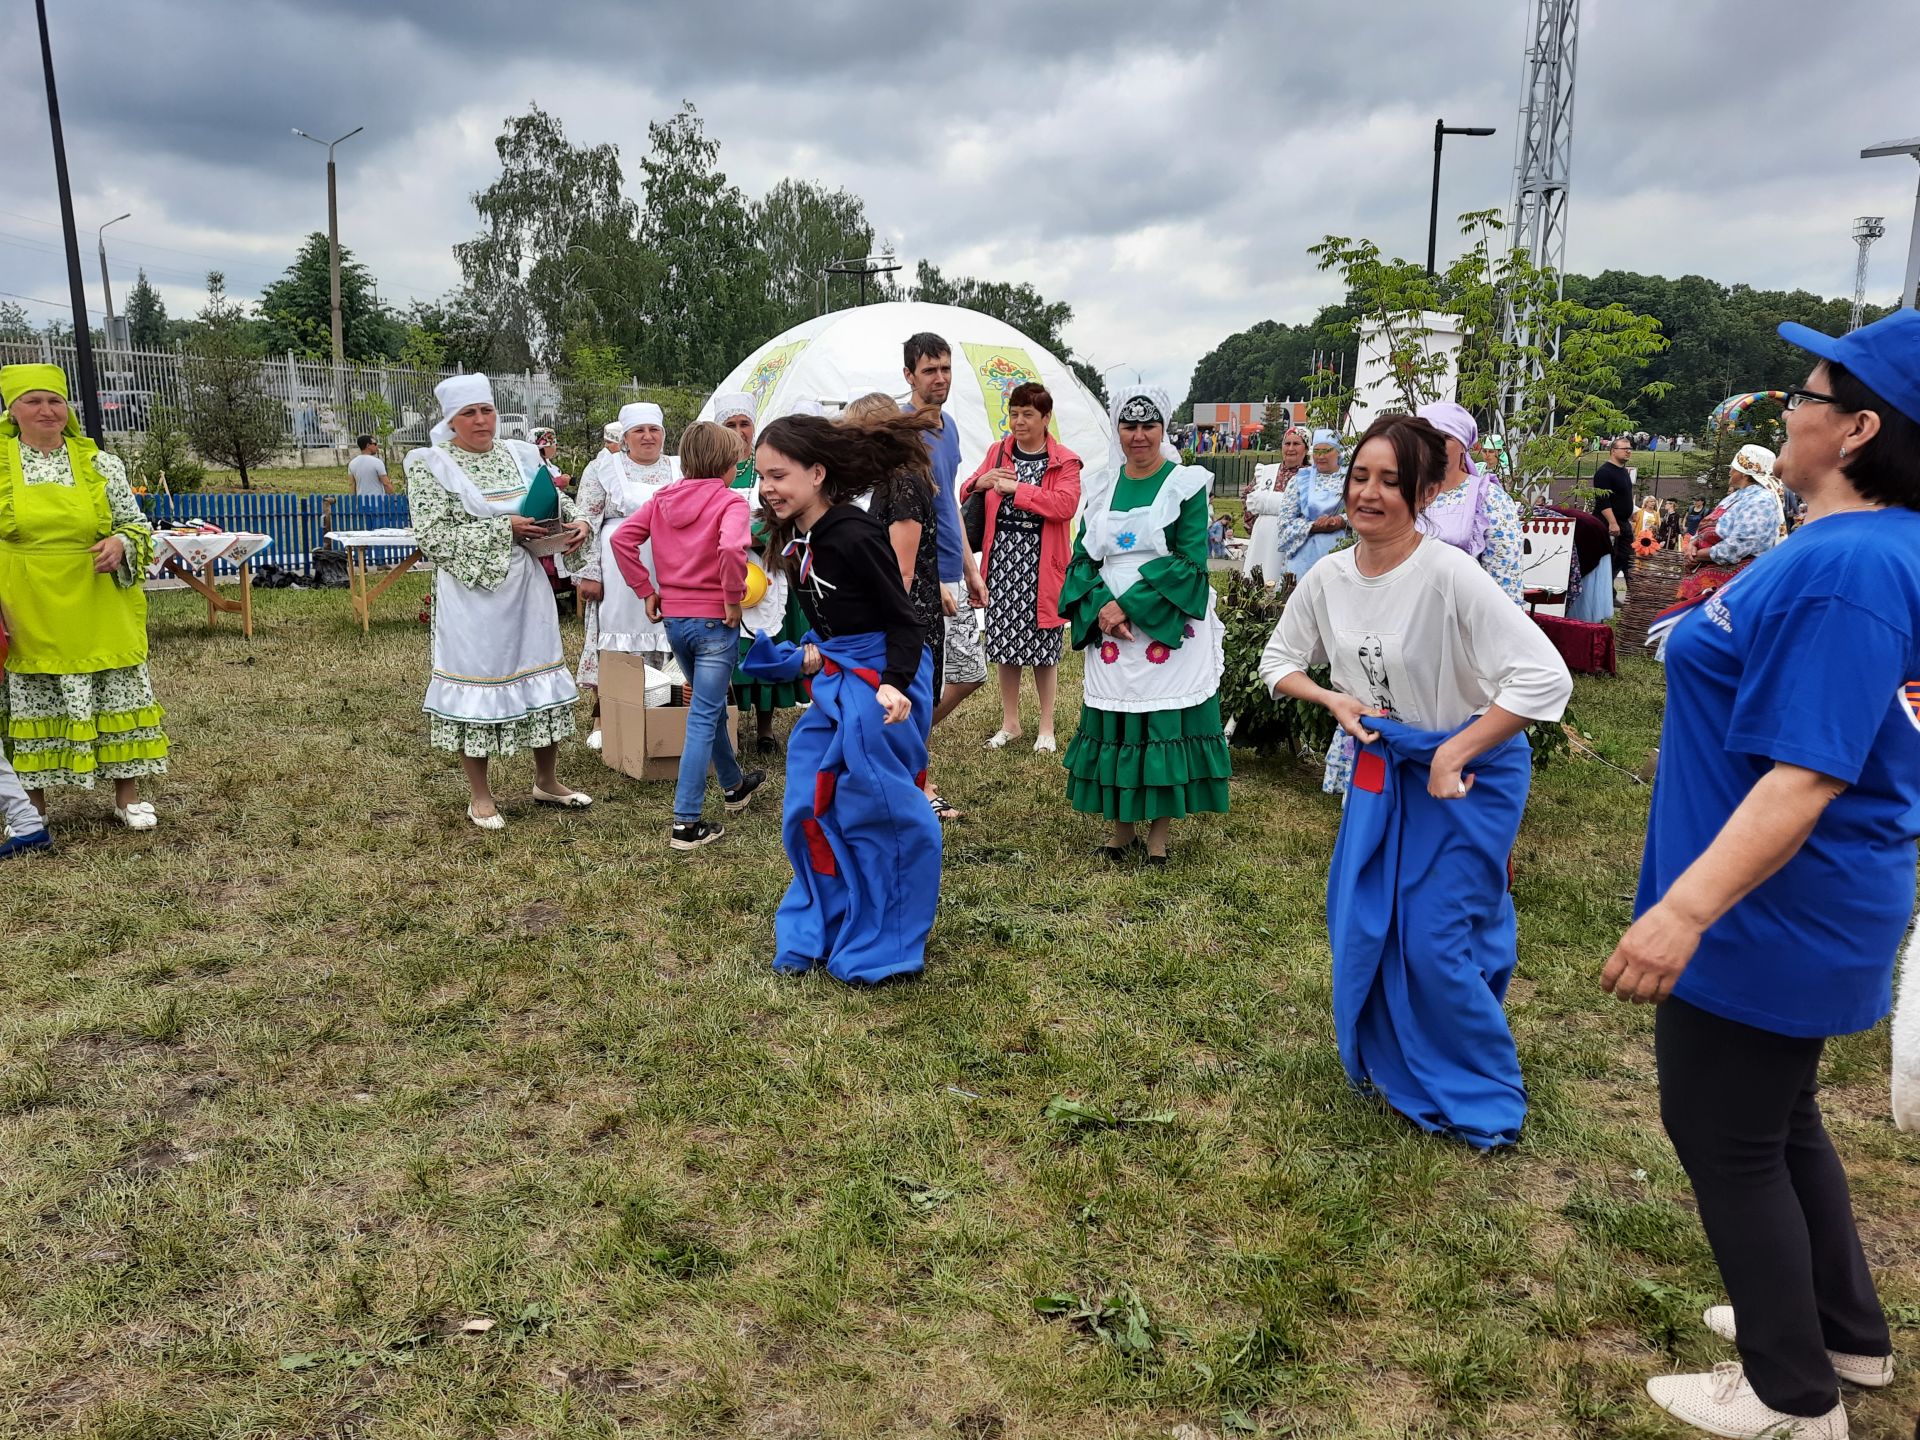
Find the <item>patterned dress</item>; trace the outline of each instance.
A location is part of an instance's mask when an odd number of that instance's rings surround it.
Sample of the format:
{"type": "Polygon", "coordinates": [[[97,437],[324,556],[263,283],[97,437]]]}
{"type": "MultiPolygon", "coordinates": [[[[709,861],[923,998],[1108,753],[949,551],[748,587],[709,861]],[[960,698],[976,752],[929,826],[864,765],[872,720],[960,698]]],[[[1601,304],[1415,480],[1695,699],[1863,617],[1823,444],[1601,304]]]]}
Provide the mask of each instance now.
{"type": "MultiPolygon", "coordinates": [[[[507,577],[516,548],[505,516],[475,517],[427,469],[420,451],[410,453],[406,463],[409,507],[418,546],[428,559],[462,585],[483,591],[499,585],[507,577]]],[[[470,723],[429,713],[429,743],[435,748],[475,758],[507,756],[556,744],[577,732],[572,699],[565,703],[542,707],[499,723],[470,723]]],[[[458,464],[484,496],[507,495],[526,488],[527,481],[506,445],[497,444],[485,454],[458,450],[449,442],[438,447],[456,455],[458,464]]],[[[558,498],[562,520],[578,518],[574,503],[562,493],[558,498]]],[[[434,605],[434,625],[448,621],[442,605],[434,605]]]]}
{"type": "MultiPolygon", "coordinates": [[[[1525,585],[1522,576],[1524,541],[1519,508],[1498,481],[1489,479],[1482,492],[1482,507],[1486,513],[1485,546],[1475,558],[1484,570],[1516,604],[1524,604],[1525,585]]],[[[1473,489],[1472,484],[1463,484],[1437,495],[1428,505],[1426,513],[1437,518],[1464,503],[1473,489]]]]}
{"type": "MultiPolygon", "coordinates": [[[[990,663],[1035,668],[1059,665],[1066,627],[1042,628],[1037,624],[1042,531],[1046,521],[1040,514],[1014,506],[1004,495],[996,513],[991,558],[992,581],[986,620],[985,654],[990,663]]],[[[1011,456],[1019,485],[1041,486],[1047,464],[1047,454],[1030,455],[1014,446],[1011,456]]]]}
{"type": "MultiPolygon", "coordinates": [[[[26,674],[9,671],[0,690],[0,729],[23,785],[36,789],[49,786],[92,788],[95,778],[116,781],[165,773],[168,741],[160,725],[165,714],[154,695],[146,662],[135,665],[80,674],[26,674]]],[[[93,462],[104,482],[114,530],[126,543],[126,555],[113,580],[124,590],[140,585],[153,551],[152,531],[130,488],[121,459],[101,451],[93,462]]],[[[21,443],[22,477],[25,485],[75,485],[65,447],[48,455],[21,443]]]]}
{"type": "MultiPolygon", "coordinates": [[[[650,465],[642,465],[619,452],[606,453],[584,468],[578,484],[577,517],[587,521],[594,533],[579,565],[569,565],[568,571],[576,581],[593,581],[604,586],[625,584],[621,576],[606,577],[599,536],[605,524],[617,526],[626,517],[622,514],[606,515],[609,501],[602,470],[624,466],[624,476],[634,484],[661,487],[675,480],[670,460],[664,456],[650,465]]],[[[576,677],[579,685],[590,688],[598,687],[602,601],[585,601],[582,610],[584,641],[576,677]]],[[[636,653],[658,655],[666,653],[664,644],[659,650],[636,653]]]]}

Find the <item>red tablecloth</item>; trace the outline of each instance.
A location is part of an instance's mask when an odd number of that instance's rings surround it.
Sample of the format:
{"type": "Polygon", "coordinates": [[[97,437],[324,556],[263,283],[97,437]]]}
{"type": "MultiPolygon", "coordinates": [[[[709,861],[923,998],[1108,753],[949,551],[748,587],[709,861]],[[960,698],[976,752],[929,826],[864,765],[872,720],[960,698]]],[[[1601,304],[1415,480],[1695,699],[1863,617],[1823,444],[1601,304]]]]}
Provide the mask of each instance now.
{"type": "Polygon", "coordinates": [[[1577,674],[1618,673],[1615,631],[1608,624],[1578,621],[1560,617],[1533,613],[1532,617],[1553,644],[1572,672],[1577,674]]]}

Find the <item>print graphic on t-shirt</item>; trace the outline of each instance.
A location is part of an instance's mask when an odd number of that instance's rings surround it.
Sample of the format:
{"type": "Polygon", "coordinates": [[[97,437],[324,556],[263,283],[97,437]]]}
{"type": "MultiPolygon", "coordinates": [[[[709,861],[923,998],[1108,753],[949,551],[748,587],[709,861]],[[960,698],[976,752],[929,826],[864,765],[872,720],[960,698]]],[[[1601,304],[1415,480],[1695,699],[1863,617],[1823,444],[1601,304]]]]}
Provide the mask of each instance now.
{"type": "Polygon", "coordinates": [[[1390,715],[1398,714],[1393,698],[1392,676],[1401,670],[1401,643],[1398,634],[1372,631],[1343,631],[1338,632],[1338,650],[1333,667],[1337,687],[1390,715]]]}
{"type": "Polygon", "coordinates": [[[1920,731],[1920,680],[1910,680],[1903,685],[1897,699],[1902,710],[1916,729],[1920,731]]]}

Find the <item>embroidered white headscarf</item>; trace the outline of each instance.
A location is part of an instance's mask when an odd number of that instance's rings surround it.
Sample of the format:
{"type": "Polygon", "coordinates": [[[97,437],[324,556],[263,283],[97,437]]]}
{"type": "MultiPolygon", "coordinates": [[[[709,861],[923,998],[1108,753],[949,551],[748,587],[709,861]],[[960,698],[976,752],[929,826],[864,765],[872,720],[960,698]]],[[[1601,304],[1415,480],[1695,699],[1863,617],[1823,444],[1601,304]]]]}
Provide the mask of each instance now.
{"type": "Polygon", "coordinates": [[[494,396],[489,378],[482,372],[448,377],[437,384],[434,391],[443,416],[430,431],[430,440],[435,445],[441,445],[452,439],[451,418],[462,409],[477,403],[494,404],[494,396]]]}
{"type": "Polygon", "coordinates": [[[752,418],[757,418],[757,407],[753,396],[746,391],[717,393],[714,398],[712,420],[716,423],[722,423],[731,418],[742,415],[752,418]]]}

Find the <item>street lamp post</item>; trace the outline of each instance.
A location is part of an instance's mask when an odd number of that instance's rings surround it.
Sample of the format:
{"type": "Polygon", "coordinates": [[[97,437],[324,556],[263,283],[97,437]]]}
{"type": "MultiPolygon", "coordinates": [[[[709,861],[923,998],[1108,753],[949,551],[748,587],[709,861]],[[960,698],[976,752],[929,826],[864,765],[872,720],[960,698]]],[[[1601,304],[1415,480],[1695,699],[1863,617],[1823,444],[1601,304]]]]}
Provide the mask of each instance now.
{"type": "MultiPolygon", "coordinates": [[[[1909,252],[1899,308],[1914,308],[1916,287],[1920,287],[1920,193],[1917,192],[1909,252]]],[[[1866,148],[1861,151],[1861,158],[1877,158],[1895,155],[1906,155],[1920,162],[1920,137],[1912,137],[1866,148]]]]}
{"type": "Polygon", "coordinates": [[[323,141],[294,126],[292,133],[324,147],[327,151],[328,230],[329,244],[331,320],[331,332],[333,363],[337,368],[344,363],[343,329],[341,301],[340,258],[337,218],[337,190],[334,148],[362,132],[363,125],[332,141],[323,141]]]}
{"type": "Polygon", "coordinates": [[[97,228],[97,243],[105,303],[105,347],[110,358],[115,350],[115,319],[106,254],[104,246],[104,230],[114,224],[131,217],[131,211],[112,219],[97,228]]]}
{"type": "Polygon", "coordinates": [[[1434,132],[1434,157],[1426,272],[1430,276],[1435,275],[1437,238],[1438,197],[1444,137],[1450,134],[1472,136],[1490,136],[1496,133],[1494,127],[1449,127],[1441,120],[1436,120],[1434,132]]]}

